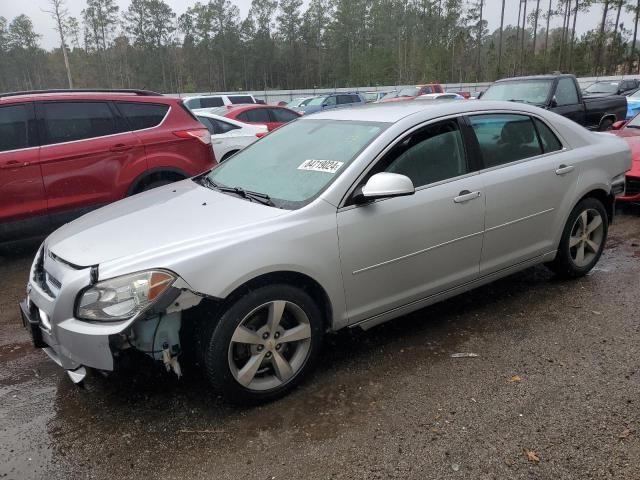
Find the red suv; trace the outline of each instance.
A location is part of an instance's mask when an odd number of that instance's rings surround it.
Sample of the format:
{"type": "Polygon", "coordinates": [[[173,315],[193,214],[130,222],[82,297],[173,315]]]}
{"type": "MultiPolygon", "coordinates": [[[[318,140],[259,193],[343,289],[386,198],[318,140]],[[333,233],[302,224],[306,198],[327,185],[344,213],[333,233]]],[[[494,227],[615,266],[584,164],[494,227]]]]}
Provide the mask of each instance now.
{"type": "Polygon", "coordinates": [[[269,105],[255,104],[244,104],[240,105],[232,105],[208,109],[205,111],[246,123],[260,125],[266,125],[268,130],[271,131],[301,116],[301,114],[285,107],[269,105]]]}
{"type": "Polygon", "coordinates": [[[91,210],[136,193],[198,174],[216,164],[209,132],[178,99],[162,96],[156,93],[138,90],[112,90],[106,91],[60,90],[0,94],[0,244],[43,235],[63,224],[91,210]]]}

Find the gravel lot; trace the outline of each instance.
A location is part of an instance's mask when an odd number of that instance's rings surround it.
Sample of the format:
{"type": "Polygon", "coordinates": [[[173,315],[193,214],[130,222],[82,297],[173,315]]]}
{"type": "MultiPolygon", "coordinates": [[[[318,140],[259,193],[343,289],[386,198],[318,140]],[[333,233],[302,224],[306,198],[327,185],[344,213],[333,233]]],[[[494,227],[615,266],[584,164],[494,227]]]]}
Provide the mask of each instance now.
{"type": "Polygon", "coordinates": [[[604,257],[591,275],[573,282],[560,282],[540,266],[366,332],[346,330],[329,338],[322,365],[303,387],[284,399],[260,408],[242,409],[225,405],[211,396],[204,379],[194,372],[178,381],[171,375],[141,367],[135,373],[107,378],[93,376],[79,389],[41,351],[34,351],[21,327],[16,303],[22,297],[33,250],[0,259],[0,478],[27,478],[298,479],[371,479],[375,478],[430,479],[640,479],[640,215],[629,211],[616,219],[604,257]],[[451,353],[478,353],[476,358],[451,358],[451,353]]]}

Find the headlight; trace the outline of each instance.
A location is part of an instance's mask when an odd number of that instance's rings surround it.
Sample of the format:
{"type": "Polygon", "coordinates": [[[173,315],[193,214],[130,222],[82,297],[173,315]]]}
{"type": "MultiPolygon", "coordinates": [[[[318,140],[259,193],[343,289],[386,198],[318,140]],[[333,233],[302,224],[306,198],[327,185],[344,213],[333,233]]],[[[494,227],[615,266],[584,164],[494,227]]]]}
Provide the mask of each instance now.
{"type": "Polygon", "coordinates": [[[171,286],[176,279],[174,275],[166,271],[150,270],[122,276],[97,283],[83,292],[77,304],[76,317],[82,319],[104,321],[112,321],[123,320],[131,318],[151,305],[171,286]]]}

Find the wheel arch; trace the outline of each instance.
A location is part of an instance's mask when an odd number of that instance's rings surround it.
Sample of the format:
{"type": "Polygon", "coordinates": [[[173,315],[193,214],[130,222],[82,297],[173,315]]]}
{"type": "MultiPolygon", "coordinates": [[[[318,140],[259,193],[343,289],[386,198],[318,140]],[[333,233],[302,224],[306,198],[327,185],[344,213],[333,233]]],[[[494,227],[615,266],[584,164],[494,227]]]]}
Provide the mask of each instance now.
{"type": "Polygon", "coordinates": [[[168,178],[176,181],[185,179],[191,176],[186,172],[178,168],[172,167],[158,167],[147,170],[134,179],[134,180],[129,187],[126,194],[128,196],[139,193],[141,188],[150,183],[158,180],[168,178]]]}
{"type": "Polygon", "coordinates": [[[325,329],[330,330],[333,325],[333,308],[328,293],[317,280],[306,274],[300,272],[289,270],[281,270],[261,274],[250,279],[238,286],[224,299],[224,303],[231,303],[249,291],[268,284],[283,283],[295,287],[301,288],[311,296],[323,313],[325,329]]]}
{"type": "Polygon", "coordinates": [[[613,113],[605,113],[601,118],[601,119],[598,125],[598,131],[601,131],[601,127],[603,123],[607,120],[611,120],[614,124],[617,120],[617,116],[613,113]]]}
{"type": "Polygon", "coordinates": [[[583,200],[587,198],[593,198],[601,201],[604,206],[607,213],[607,219],[609,224],[611,224],[613,219],[614,214],[615,202],[615,197],[609,192],[601,188],[595,188],[585,193],[574,205],[571,210],[579,203],[583,200]]]}

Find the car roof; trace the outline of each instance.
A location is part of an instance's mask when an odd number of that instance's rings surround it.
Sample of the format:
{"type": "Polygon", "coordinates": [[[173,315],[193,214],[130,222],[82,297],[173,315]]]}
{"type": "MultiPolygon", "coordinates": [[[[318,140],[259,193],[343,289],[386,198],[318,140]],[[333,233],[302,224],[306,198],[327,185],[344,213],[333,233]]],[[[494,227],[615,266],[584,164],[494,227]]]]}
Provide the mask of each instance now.
{"type": "Polygon", "coordinates": [[[24,102],[41,101],[80,100],[108,100],[131,101],[149,103],[177,103],[180,99],[152,93],[139,94],[134,91],[71,91],[55,90],[57,91],[22,92],[18,92],[10,94],[0,94],[0,104],[8,104],[24,102]]]}
{"type": "Polygon", "coordinates": [[[192,95],[181,97],[185,100],[196,99],[215,98],[218,98],[234,96],[250,96],[252,97],[254,95],[247,93],[226,93],[222,94],[216,94],[196,95],[192,95]]]}
{"type": "Polygon", "coordinates": [[[395,123],[414,114],[423,114],[424,117],[433,118],[450,115],[471,113],[492,110],[509,110],[522,112],[539,113],[543,111],[538,107],[513,102],[480,100],[469,100],[462,102],[426,102],[418,100],[413,101],[376,103],[359,106],[331,109],[301,117],[302,121],[318,119],[353,121],[367,121],[389,123],[395,123]]]}
{"type": "Polygon", "coordinates": [[[496,81],[495,83],[510,82],[510,81],[543,80],[553,80],[559,78],[565,78],[563,77],[573,78],[574,76],[570,74],[544,74],[542,75],[538,75],[524,76],[508,78],[501,79],[496,81]]]}

